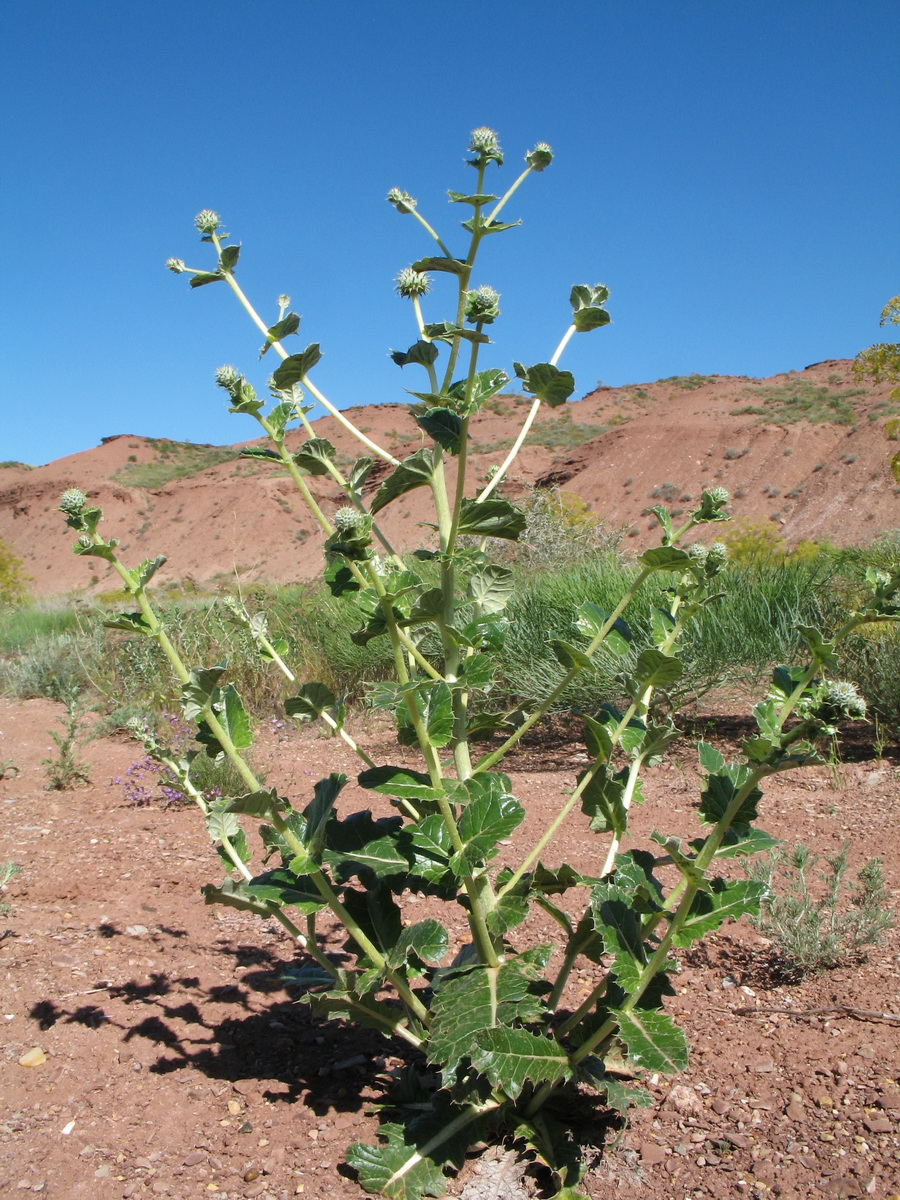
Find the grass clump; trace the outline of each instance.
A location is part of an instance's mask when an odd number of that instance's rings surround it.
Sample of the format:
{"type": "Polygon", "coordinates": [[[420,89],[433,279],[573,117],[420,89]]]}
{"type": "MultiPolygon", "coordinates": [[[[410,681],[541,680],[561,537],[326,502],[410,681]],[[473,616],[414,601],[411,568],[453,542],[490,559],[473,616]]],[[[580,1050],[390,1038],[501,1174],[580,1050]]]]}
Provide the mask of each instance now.
{"type": "Polygon", "coordinates": [[[759,413],[760,420],[783,426],[805,421],[811,424],[825,423],[852,426],[857,422],[857,409],[853,401],[868,394],[865,389],[855,388],[835,390],[827,386],[818,386],[804,380],[793,379],[783,384],[765,387],[752,385],[744,393],[753,402],[751,406],[735,411],[746,413],[759,413]]]}
{"type": "Polygon", "coordinates": [[[848,843],[837,854],[824,856],[824,869],[816,870],[822,859],[801,842],[790,848],[780,847],[748,864],[749,878],[767,887],[758,915],[752,922],[772,943],[776,957],[788,976],[797,978],[861,961],[867,947],[877,945],[895,922],[888,905],[889,898],[880,858],[869,859],[858,871],[854,884],[847,883],[848,843]]]}
{"type": "Polygon", "coordinates": [[[24,569],[24,562],[6,542],[0,539],[0,609],[4,606],[21,604],[27,599],[26,576],[24,569]]]}
{"type": "Polygon", "coordinates": [[[668,384],[679,388],[683,390],[695,390],[713,380],[714,376],[706,376],[696,373],[692,373],[688,375],[667,377],[659,380],[658,383],[668,384]]]}
{"type": "Polygon", "coordinates": [[[173,480],[188,477],[220,464],[239,459],[239,453],[231,446],[222,447],[161,439],[147,439],[154,452],[153,460],[143,463],[129,462],[112,475],[113,480],[126,486],[152,489],[160,487],[173,480]]]}

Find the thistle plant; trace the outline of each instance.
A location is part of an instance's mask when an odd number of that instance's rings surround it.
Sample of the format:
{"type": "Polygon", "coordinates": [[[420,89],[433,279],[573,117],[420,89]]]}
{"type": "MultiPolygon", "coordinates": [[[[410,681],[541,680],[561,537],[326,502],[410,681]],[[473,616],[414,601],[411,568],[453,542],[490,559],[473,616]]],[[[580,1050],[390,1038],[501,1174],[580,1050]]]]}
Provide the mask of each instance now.
{"type": "Polygon", "coordinates": [[[746,878],[731,883],[716,875],[718,861],[771,846],[772,840],[754,826],[766,776],[820,760],[816,746],[845,717],[861,717],[858,696],[830,680],[837,645],[857,626],[899,618],[900,567],[869,574],[870,595],[831,636],[803,627],[807,662],[779,669],[754,711],[758,730],[732,764],[710,745],[700,742],[702,836],[689,842],[666,827],[639,847],[629,840],[629,813],[642,799],[642,777],[680,734],[654,693],[678,689],[680,638],[699,612],[720,596],[727,550],[695,541],[699,528],[726,521],[728,495],[721,487],[706,491],[683,525],[659,506],[660,544],[640,555],[638,573],[613,612],[586,601],[575,614],[568,640],[546,633],[561,670],[549,694],[523,711],[490,714],[484,702],[508,627],[513,571],[492,557],[492,546],[520,538],[526,517],[500,490],[541,406],[562,407],[575,392],[575,378],[558,364],[570,339],[608,325],[606,286],[577,284],[560,307],[560,337],[548,357],[513,363],[518,388],[534,398],[512,447],[480,487],[468,478],[469,425],[477,410],[511,382],[506,370],[487,364],[490,325],[503,318],[501,298],[480,273],[482,243],[517,226],[503,211],[521,186],[550,165],[553,152],[542,142],[525,156],[525,168],[500,196],[487,189],[504,162],[496,133],[478,128],[468,147],[474,187],[448,196],[463,213],[464,246],[455,254],[408,192],[393,187],[386,198],[429,249],[396,276],[396,289],[411,309],[416,340],[391,358],[420,379],[409,413],[428,443],[401,461],[358,429],[314,382],[319,344],[288,353],[301,321],[282,295],[272,324],[255,308],[235,277],[241,251],[212,210],[195,221],[213,260],[206,269],[171,258],[167,265],[196,288],[217,283],[229,288],[263,338],[259,354],[280,359],[262,394],[235,365],[215,372],[232,412],[256,420],[269,445],[244,452],[289,474],[322,532],[326,584],[359,616],[355,642],[388,639],[395,674],[369,683],[369,702],[393,720],[399,745],[419,749],[418,768],[376,761],[353,731],[353,716],[324,683],[298,677],[262,613],[230,600],[230,612],[291,690],[283,708],[294,720],[320,722],[361,760],[356,785],[397,810],[393,817],[344,811],[345,775],[336,771],[316,783],[312,796],[286,796],[261,785],[247,761],[253,725],[223,665],[188,665],[155,608],[148,589],[162,556],[129,567],[100,531],[101,512],[75,490],[60,505],[78,540],[75,551],[111,562],[136,606],[108,623],[157,642],[181,684],[183,717],[195,728],[200,753],[231,760],[242,782],[236,793],[211,802],[191,783],[191,754],[178,756],[143,729],[144,744],[196,804],[226,871],[222,882],[205,887],[205,899],[275,919],[296,943],[302,960],[289,981],[316,1013],[366,1025],[407,1048],[411,1061],[386,1097],[378,1144],[353,1144],[346,1155],[363,1189],[399,1199],[441,1195],[471,1145],[506,1137],[547,1168],[557,1190],[575,1197],[583,1170],[565,1118],[570,1091],[579,1088],[621,1113],[648,1095],[622,1079],[622,1058],[634,1071],[680,1071],[687,1061],[686,1038],[663,1009],[674,954],[732,918],[757,912],[764,885],[746,878]],[[497,869],[495,858],[524,820],[503,761],[598,655],[618,661],[621,707],[606,705],[584,719],[588,764],[534,844],[515,846],[515,866],[497,869]],[[426,489],[434,505],[433,537],[408,557],[392,544],[379,523],[383,510],[414,489],[426,489]],[[471,939],[452,957],[446,925],[432,917],[404,924],[404,908],[411,895],[463,910],[471,939]],[[360,442],[361,455],[347,471],[309,422],[311,397],[360,442]],[[668,587],[643,645],[627,624],[629,603],[653,575],[668,587]],[[578,822],[596,846],[588,872],[559,861],[554,844],[562,828],[578,822]],[[310,476],[329,477],[344,499],[330,516],[309,489],[310,476]],[[577,1003],[566,989],[570,973],[587,961],[597,982],[577,1003]],[[535,940],[530,914],[549,915],[557,930],[555,945],[535,940]],[[319,946],[325,930],[344,938],[339,962],[319,946]],[[286,434],[299,428],[305,439],[291,449],[286,434]]]}

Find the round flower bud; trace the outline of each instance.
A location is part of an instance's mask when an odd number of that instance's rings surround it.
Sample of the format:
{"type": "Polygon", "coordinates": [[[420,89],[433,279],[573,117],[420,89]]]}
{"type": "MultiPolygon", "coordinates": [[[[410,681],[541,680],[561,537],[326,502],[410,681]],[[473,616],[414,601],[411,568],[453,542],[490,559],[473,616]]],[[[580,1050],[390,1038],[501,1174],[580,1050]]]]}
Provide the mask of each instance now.
{"type": "Polygon", "coordinates": [[[241,377],[240,374],[234,366],[226,364],[217,369],[214,376],[217,385],[229,391],[233,390],[239,382],[241,377]]]}
{"type": "Polygon", "coordinates": [[[852,683],[843,681],[834,681],[826,684],[821,695],[821,701],[822,705],[840,714],[857,719],[865,717],[866,711],[866,702],[852,683]]]}
{"type": "Polygon", "coordinates": [[[479,127],[472,131],[470,139],[469,151],[477,156],[471,165],[477,165],[491,161],[495,161],[500,165],[504,161],[496,132],[486,127],[479,127]]]}
{"type": "Polygon", "coordinates": [[[291,302],[290,296],[286,294],[280,294],[277,299],[277,305],[282,309],[287,309],[291,302]]]}
{"type": "Polygon", "coordinates": [[[347,533],[356,530],[360,522],[361,515],[355,508],[348,506],[343,506],[336,511],[332,518],[333,523],[336,529],[342,533],[347,533]]]}
{"type": "Polygon", "coordinates": [[[713,503],[717,507],[721,507],[728,503],[730,497],[727,489],[721,486],[717,486],[709,490],[709,496],[713,503]]]}
{"type": "Polygon", "coordinates": [[[195,218],[195,225],[199,232],[203,234],[211,234],[222,225],[221,219],[215,211],[211,210],[202,210],[195,218]]]}
{"type": "Polygon", "coordinates": [[[427,274],[415,270],[411,267],[406,267],[398,274],[395,282],[396,290],[401,297],[410,298],[422,296],[430,290],[431,283],[427,274]]]}
{"type": "Polygon", "coordinates": [[[465,314],[467,320],[471,323],[491,324],[499,314],[499,294],[492,288],[488,286],[481,286],[475,290],[467,292],[465,314]]]}
{"type": "Polygon", "coordinates": [[[174,273],[182,273],[186,271],[186,266],[183,260],[173,257],[166,259],[165,267],[174,273]]]}
{"type": "Polygon", "coordinates": [[[416,207],[417,201],[406,192],[398,188],[393,188],[388,191],[387,197],[388,201],[396,208],[399,213],[406,214],[412,213],[416,207]]]}
{"type": "Polygon", "coordinates": [[[724,567],[727,561],[728,553],[727,546],[722,541],[718,541],[711,544],[708,549],[707,561],[707,565],[714,570],[719,570],[724,567]]]}
{"type": "Polygon", "coordinates": [[[542,171],[552,162],[553,154],[551,147],[547,143],[541,142],[536,145],[525,157],[526,163],[536,172],[542,171]]]}
{"type": "Polygon", "coordinates": [[[707,547],[702,542],[694,542],[688,548],[688,553],[692,560],[701,567],[706,565],[709,552],[707,547]]]}
{"type": "Polygon", "coordinates": [[[77,545],[83,549],[87,549],[93,546],[92,538],[86,534],[81,534],[77,541],[77,545]]]}
{"type": "Polygon", "coordinates": [[[60,498],[59,509],[68,516],[76,517],[80,515],[84,508],[87,502],[87,495],[80,489],[76,488],[66,489],[60,498]]]}

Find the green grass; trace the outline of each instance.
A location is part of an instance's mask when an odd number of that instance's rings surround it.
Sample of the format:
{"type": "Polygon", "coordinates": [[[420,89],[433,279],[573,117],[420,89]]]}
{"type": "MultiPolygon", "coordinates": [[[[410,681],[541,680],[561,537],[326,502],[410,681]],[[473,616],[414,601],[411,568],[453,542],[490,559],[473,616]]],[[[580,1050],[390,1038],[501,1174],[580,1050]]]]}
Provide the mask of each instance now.
{"type": "Polygon", "coordinates": [[[240,454],[232,447],[221,447],[174,441],[167,439],[147,439],[154,451],[154,457],[151,461],[142,463],[127,463],[112,475],[113,480],[123,485],[132,487],[157,488],[175,479],[188,477],[225,462],[237,460],[240,454]]]}
{"type": "Polygon", "coordinates": [[[0,469],[15,468],[19,468],[27,470],[31,470],[35,469],[33,465],[14,460],[5,460],[0,462],[0,469]]]}
{"type": "Polygon", "coordinates": [[[705,376],[697,373],[693,373],[685,376],[676,376],[668,377],[658,380],[657,382],[677,387],[684,390],[695,390],[704,385],[713,381],[714,376],[705,376]]]}
{"type": "Polygon", "coordinates": [[[776,386],[751,386],[745,389],[743,394],[750,401],[749,405],[732,410],[732,415],[750,414],[759,416],[759,420],[784,426],[803,421],[813,424],[827,423],[850,426],[856,425],[857,407],[854,401],[869,394],[866,389],[854,388],[835,390],[828,386],[818,386],[804,380],[795,379],[776,386]]]}

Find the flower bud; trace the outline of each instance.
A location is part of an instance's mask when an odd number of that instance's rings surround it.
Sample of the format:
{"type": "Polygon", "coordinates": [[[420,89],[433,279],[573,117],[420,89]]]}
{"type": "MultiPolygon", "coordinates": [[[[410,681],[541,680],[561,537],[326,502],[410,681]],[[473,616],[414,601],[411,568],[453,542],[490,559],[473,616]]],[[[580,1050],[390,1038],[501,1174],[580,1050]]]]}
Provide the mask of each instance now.
{"type": "Polygon", "coordinates": [[[727,489],[721,486],[717,486],[709,490],[708,494],[715,507],[720,508],[728,503],[730,497],[727,489]]]}
{"type": "Polygon", "coordinates": [[[700,567],[705,567],[708,558],[709,552],[708,548],[701,542],[694,542],[688,548],[688,553],[691,559],[700,567]]]}
{"type": "Polygon", "coordinates": [[[406,192],[398,188],[393,188],[388,191],[387,197],[388,201],[402,214],[409,214],[413,212],[417,205],[417,201],[406,192]]]}
{"type": "Polygon", "coordinates": [[[709,569],[716,571],[721,570],[726,565],[728,556],[728,550],[726,544],[720,541],[711,544],[708,549],[707,560],[707,565],[709,569]]]}
{"type": "Polygon", "coordinates": [[[835,714],[857,719],[865,717],[866,711],[866,702],[852,683],[843,681],[833,681],[826,684],[821,692],[820,705],[827,710],[835,714]]]}
{"type": "Polygon", "coordinates": [[[424,295],[430,290],[431,283],[427,274],[415,270],[411,266],[401,270],[395,280],[396,290],[401,297],[412,298],[424,295]]]}
{"type": "Polygon", "coordinates": [[[216,384],[221,387],[230,392],[235,388],[240,379],[240,374],[234,366],[230,365],[224,365],[217,369],[214,376],[216,384]]]}
{"type": "Polygon", "coordinates": [[[202,210],[195,218],[195,226],[201,234],[210,235],[222,225],[221,219],[215,211],[211,210],[202,210]]]}
{"type": "Polygon", "coordinates": [[[76,488],[72,488],[65,491],[60,498],[59,509],[66,515],[72,517],[79,517],[87,503],[87,495],[80,489],[76,488]]]}
{"type": "Polygon", "coordinates": [[[291,302],[290,296],[286,294],[280,294],[277,299],[277,305],[283,310],[288,308],[291,302]]]}
{"type": "Polygon", "coordinates": [[[477,166],[494,160],[499,166],[503,161],[503,157],[496,132],[486,127],[479,127],[472,131],[468,150],[476,156],[474,160],[470,160],[470,165],[477,166]]]}
{"type": "Polygon", "coordinates": [[[540,172],[549,166],[553,158],[553,153],[551,148],[547,143],[541,142],[536,145],[525,157],[526,163],[536,172],[540,172]]]}
{"type": "Polygon", "coordinates": [[[332,518],[333,523],[336,529],[342,533],[347,533],[356,530],[360,523],[362,515],[354,508],[350,506],[343,506],[336,511],[332,518]]]}
{"type": "Polygon", "coordinates": [[[83,549],[90,549],[93,545],[93,540],[88,534],[81,534],[76,542],[78,546],[83,549]]]}
{"type": "Polygon", "coordinates": [[[499,314],[499,294],[492,288],[488,286],[481,286],[475,290],[467,292],[465,314],[467,320],[471,323],[491,324],[499,314]]]}
{"type": "Polygon", "coordinates": [[[166,259],[165,267],[174,273],[182,273],[186,271],[186,266],[183,260],[173,257],[166,259]]]}

